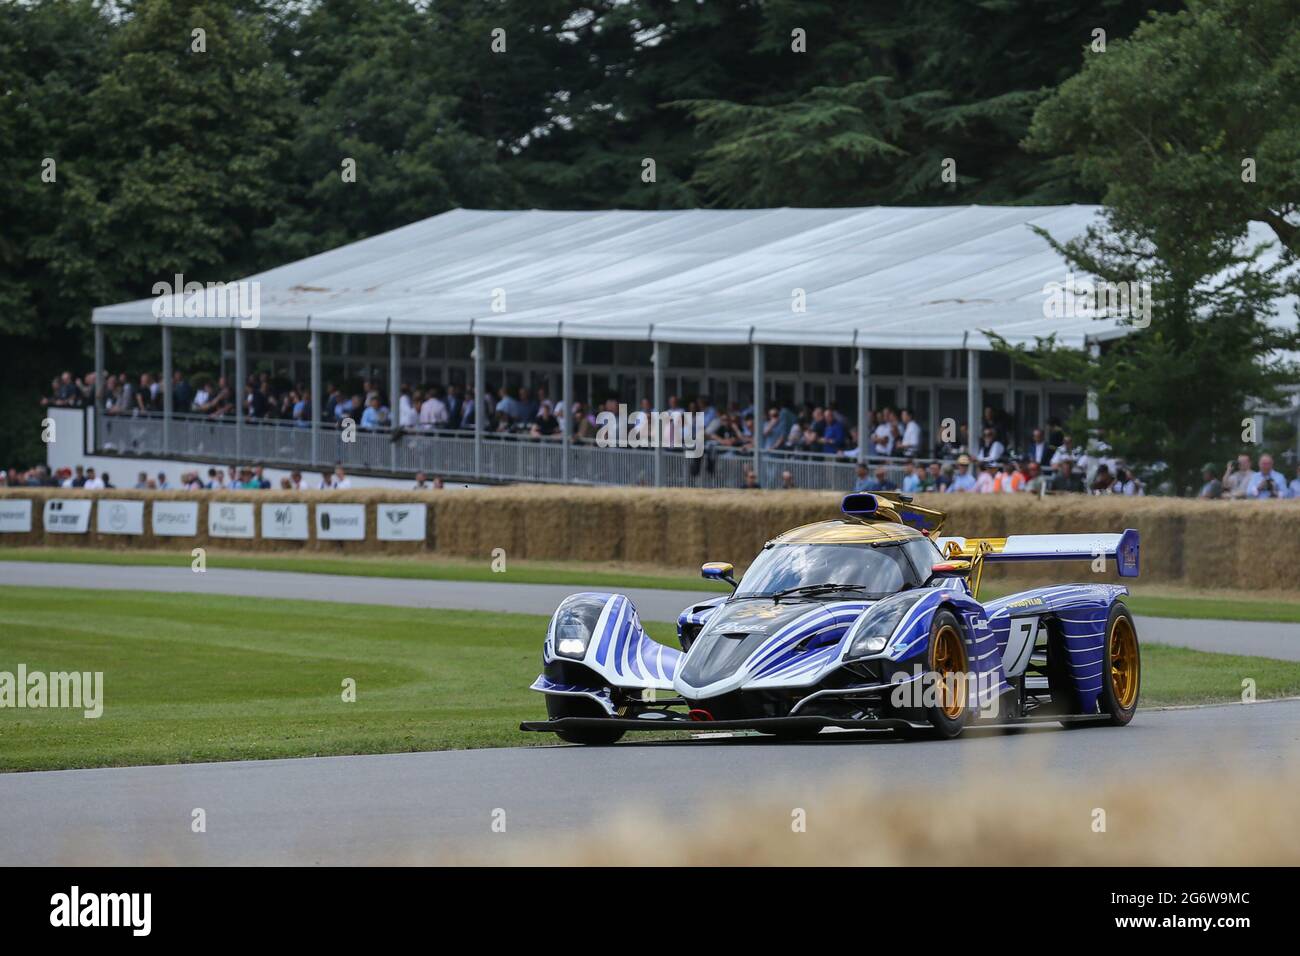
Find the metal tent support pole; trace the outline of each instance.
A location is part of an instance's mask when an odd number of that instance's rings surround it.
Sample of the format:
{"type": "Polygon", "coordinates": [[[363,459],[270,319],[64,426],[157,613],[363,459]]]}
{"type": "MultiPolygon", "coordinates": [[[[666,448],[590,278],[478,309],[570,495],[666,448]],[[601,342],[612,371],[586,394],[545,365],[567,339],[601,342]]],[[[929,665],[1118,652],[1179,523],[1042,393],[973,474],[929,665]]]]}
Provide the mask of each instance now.
{"type": "Polygon", "coordinates": [[[756,481],[762,487],[761,456],[761,436],[759,427],[760,411],[764,404],[764,380],[765,376],[764,361],[764,345],[755,342],[752,346],[753,352],[753,418],[754,423],[753,434],[753,466],[756,481]]]}
{"type": "Polygon", "coordinates": [[[163,392],[163,437],[162,446],[164,455],[170,453],[172,446],[171,434],[174,409],[173,380],[173,348],[171,327],[164,325],[162,329],[162,381],[159,385],[163,392]]]}
{"type": "Polygon", "coordinates": [[[858,426],[858,441],[857,460],[860,465],[866,461],[868,444],[870,438],[868,417],[870,409],[870,388],[869,349],[858,347],[856,367],[857,374],[858,426]]]}
{"type": "Polygon", "coordinates": [[[94,451],[101,451],[103,447],[103,423],[106,395],[106,351],[104,326],[94,325],[95,377],[93,421],[94,435],[94,451]]]}
{"type": "MultiPolygon", "coordinates": [[[[390,437],[395,437],[400,425],[399,413],[401,364],[400,357],[400,340],[397,334],[389,333],[389,406],[390,418],[389,423],[390,437]]],[[[390,442],[391,455],[390,460],[391,470],[397,473],[399,456],[399,442],[394,440],[390,442]]]]}
{"type": "Polygon", "coordinates": [[[561,477],[564,484],[570,481],[570,457],[571,437],[573,433],[573,391],[572,340],[561,338],[562,362],[561,399],[564,414],[561,422],[562,428],[562,458],[561,477]]]}
{"type": "Polygon", "coordinates": [[[474,475],[481,479],[483,466],[482,457],[482,448],[484,423],[483,419],[486,406],[484,391],[484,336],[475,335],[473,352],[474,366],[474,399],[475,403],[474,414],[474,475]]]}
{"type": "Polygon", "coordinates": [[[310,335],[309,347],[310,355],[310,388],[311,398],[309,403],[311,431],[311,464],[316,467],[319,463],[319,440],[324,397],[321,392],[321,369],[322,361],[320,336],[318,332],[312,331],[310,335]]]}
{"type": "Polygon", "coordinates": [[[663,487],[663,468],[664,462],[662,444],[662,430],[660,426],[665,400],[664,368],[667,360],[667,347],[655,341],[652,346],[653,386],[653,410],[656,416],[654,422],[648,423],[653,425],[652,433],[654,437],[655,454],[654,461],[654,483],[656,487],[663,487]]]}
{"type": "Polygon", "coordinates": [[[967,392],[968,420],[967,453],[973,457],[979,446],[979,435],[982,418],[982,390],[980,378],[980,355],[976,349],[967,349],[967,392]]]}
{"type": "Polygon", "coordinates": [[[247,374],[246,367],[246,343],[243,329],[237,326],[234,330],[235,346],[235,383],[234,392],[236,408],[236,463],[242,464],[244,452],[245,391],[247,374]]]}

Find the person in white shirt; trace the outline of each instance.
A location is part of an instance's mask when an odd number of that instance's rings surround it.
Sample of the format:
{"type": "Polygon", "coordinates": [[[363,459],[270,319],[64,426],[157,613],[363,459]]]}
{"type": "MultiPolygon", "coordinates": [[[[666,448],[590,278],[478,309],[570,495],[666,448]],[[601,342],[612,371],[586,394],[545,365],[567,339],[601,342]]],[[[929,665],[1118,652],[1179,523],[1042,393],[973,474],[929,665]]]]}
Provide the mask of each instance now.
{"type": "Polygon", "coordinates": [[[105,487],[103,480],[97,476],[94,468],[88,468],[86,473],[87,477],[86,481],[83,487],[88,490],[103,490],[105,487]]]}
{"type": "Polygon", "coordinates": [[[1300,499],[1300,465],[1297,465],[1296,476],[1288,485],[1288,497],[1294,499],[1300,499]]]}
{"type": "Polygon", "coordinates": [[[672,395],[667,398],[667,408],[663,420],[663,441],[666,447],[680,447],[683,437],[683,428],[685,421],[685,411],[680,405],[677,396],[672,395]]]}
{"type": "Polygon", "coordinates": [[[425,429],[429,429],[446,425],[448,418],[447,405],[432,391],[420,408],[419,417],[420,426],[425,429]]]}
{"type": "Polygon", "coordinates": [[[1247,494],[1250,482],[1254,479],[1256,473],[1253,469],[1251,459],[1248,454],[1240,454],[1235,462],[1229,461],[1222,480],[1224,498],[1244,498],[1247,494]]]}
{"type": "Polygon", "coordinates": [[[1085,480],[1089,486],[1095,479],[1098,471],[1103,464],[1110,474],[1114,475],[1118,465],[1116,458],[1110,454],[1111,448],[1099,435],[1089,439],[1086,450],[1077,458],[1076,465],[1087,474],[1085,480]]]}
{"type": "Polygon", "coordinates": [[[902,452],[907,455],[917,455],[921,449],[922,441],[922,431],[920,425],[914,418],[909,409],[902,409],[901,418],[903,424],[902,441],[902,452]]]}
{"type": "Polygon", "coordinates": [[[1073,462],[1077,461],[1077,453],[1074,447],[1072,438],[1069,435],[1065,436],[1061,445],[1053,454],[1050,463],[1051,469],[1056,469],[1062,462],[1067,460],[1073,462]]]}
{"type": "MultiPolygon", "coordinates": [[[[403,385],[399,398],[399,407],[398,418],[399,426],[404,429],[412,429],[419,423],[419,411],[412,399],[409,386],[403,385]]],[[[421,393],[416,392],[417,401],[421,393]]]]}
{"type": "Polygon", "coordinates": [[[340,464],[335,470],[332,486],[335,489],[349,489],[353,486],[347,476],[343,467],[340,464]]]}
{"type": "Polygon", "coordinates": [[[997,440],[994,428],[988,427],[983,430],[983,440],[978,449],[978,459],[987,464],[995,464],[1005,455],[1005,448],[1002,442],[997,440]]]}
{"type": "Polygon", "coordinates": [[[892,449],[892,424],[894,420],[894,414],[892,409],[885,408],[879,416],[878,423],[872,432],[873,445],[889,445],[892,449]]]}
{"type": "Polygon", "coordinates": [[[1284,478],[1281,473],[1274,470],[1274,461],[1271,455],[1263,454],[1260,458],[1258,471],[1250,479],[1246,487],[1246,496],[1250,498],[1287,498],[1287,489],[1284,478]]]}

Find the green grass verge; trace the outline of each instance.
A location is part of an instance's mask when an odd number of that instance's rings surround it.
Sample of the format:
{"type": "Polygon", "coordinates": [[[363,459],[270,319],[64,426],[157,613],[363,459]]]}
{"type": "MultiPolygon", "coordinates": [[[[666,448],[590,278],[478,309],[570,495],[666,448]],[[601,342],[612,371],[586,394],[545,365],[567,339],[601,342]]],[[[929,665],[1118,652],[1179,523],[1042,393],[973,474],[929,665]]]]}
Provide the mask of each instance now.
{"type": "MultiPolygon", "coordinates": [[[[636,568],[626,570],[593,568],[574,562],[511,561],[505,573],[494,573],[487,562],[376,557],[313,555],[262,555],[208,551],[208,567],[411,579],[549,584],[586,588],[651,588],[726,593],[726,587],[694,576],[636,568]]],[[[1300,603],[1264,598],[1187,597],[1135,594],[1125,599],[1135,614],[1170,618],[1300,623],[1300,603]]],[[[190,553],[74,548],[30,548],[0,547],[0,561],[161,566],[190,566],[190,553]]],[[[981,595],[986,600],[1021,588],[985,586],[981,595]]]]}
{"type": "MultiPolygon", "coordinates": [[[[79,711],[0,709],[0,771],[359,753],[374,753],[551,743],[552,737],[518,732],[518,721],[544,716],[542,698],[527,688],[538,672],[545,617],[527,615],[426,610],[217,596],[4,587],[0,590],[0,671],[15,672],[20,662],[31,671],[104,671],[104,710],[100,719],[85,719],[79,711]],[[344,703],[341,684],[347,677],[356,681],[356,702],[344,703]]],[[[1300,694],[1300,664],[1153,647],[1144,648],[1143,704],[1156,705],[1239,699],[1242,678],[1256,679],[1259,697],[1300,694]]],[[[647,628],[657,640],[672,642],[673,626],[651,623],[647,628]]]]}

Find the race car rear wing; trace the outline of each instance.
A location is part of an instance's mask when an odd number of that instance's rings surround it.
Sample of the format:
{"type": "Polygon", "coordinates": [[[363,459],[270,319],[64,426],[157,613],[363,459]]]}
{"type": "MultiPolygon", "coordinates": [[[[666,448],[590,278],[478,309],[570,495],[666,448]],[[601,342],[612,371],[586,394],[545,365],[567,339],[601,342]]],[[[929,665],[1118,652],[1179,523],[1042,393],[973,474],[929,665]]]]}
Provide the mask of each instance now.
{"type": "Polygon", "coordinates": [[[1139,532],[1128,528],[1121,534],[1068,534],[1014,535],[1004,538],[939,537],[933,540],[946,557],[973,559],[978,557],[987,562],[1082,560],[1115,560],[1118,574],[1123,577],[1137,577],[1139,573],[1139,532]]]}

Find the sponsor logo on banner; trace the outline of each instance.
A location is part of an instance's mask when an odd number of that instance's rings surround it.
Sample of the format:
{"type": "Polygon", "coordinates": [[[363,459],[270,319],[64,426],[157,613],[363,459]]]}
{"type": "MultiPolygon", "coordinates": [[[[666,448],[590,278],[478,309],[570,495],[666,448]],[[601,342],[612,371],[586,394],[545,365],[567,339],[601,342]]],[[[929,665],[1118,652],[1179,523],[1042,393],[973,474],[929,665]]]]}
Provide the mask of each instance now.
{"type": "Polygon", "coordinates": [[[196,536],[198,532],[198,519],[199,507],[197,502],[173,501],[155,501],[151,505],[153,535],[159,536],[196,536]]]}
{"type": "Polygon", "coordinates": [[[279,502],[281,503],[262,503],[261,508],[261,534],[263,538],[303,540],[308,539],[310,528],[307,504],[279,502]]]}
{"type": "Polygon", "coordinates": [[[143,534],[144,501],[100,499],[97,510],[97,531],[101,534],[115,534],[138,535],[143,534]]]}
{"type": "Polygon", "coordinates": [[[377,504],[377,536],[380,541],[423,541],[426,536],[427,505],[410,503],[386,504],[377,504]]]}
{"type": "Polygon", "coordinates": [[[89,499],[50,499],[45,502],[43,520],[45,530],[50,533],[62,533],[85,534],[89,529],[89,522],[93,501],[89,499]]]}
{"type": "Polygon", "coordinates": [[[365,504],[346,504],[328,505],[318,504],[316,508],[316,531],[318,539],[331,540],[364,540],[366,536],[365,530],[365,504]]]}
{"type": "Polygon", "coordinates": [[[208,512],[209,534],[214,537],[239,538],[254,538],[254,505],[249,503],[214,502],[209,505],[208,512]]]}
{"type": "Polygon", "coordinates": [[[0,499],[0,533],[26,533],[32,531],[32,502],[28,500],[0,499]]]}

